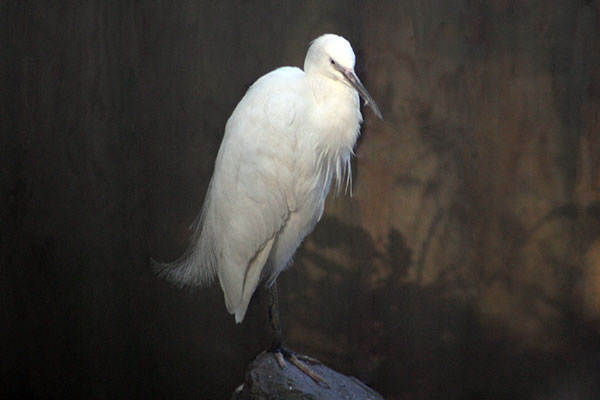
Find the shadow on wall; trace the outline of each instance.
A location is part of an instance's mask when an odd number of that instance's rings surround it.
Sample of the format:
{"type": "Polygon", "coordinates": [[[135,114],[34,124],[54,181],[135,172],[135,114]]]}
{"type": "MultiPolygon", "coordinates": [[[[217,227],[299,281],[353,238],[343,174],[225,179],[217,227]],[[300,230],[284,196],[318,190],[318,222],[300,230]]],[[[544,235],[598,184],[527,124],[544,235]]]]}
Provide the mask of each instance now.
{"type": "MultiPolygon", "coordinates": [[[[491,317],[483,305],[481,288],[489,283],[457,278],[440,274],[436,280],[426,284],[410,275],[413,254],[401,232],[390,230],[386,252],[378,252],[369,234],[362,228],[347,224],[335,217],[325,216],[299,252],[294,267],[280,279],[285,310],[284,321],[288,323],[286,334],[291,345],[310,354],[327,360],[328,364],[344,372],[358,374],[359,378],[374,386],[389,399],[400,398],[486,398],[563,398],[590,399],[600,395],[600,338],[591,323],[579,317],[574,304],[554,304],[560,310],[549,324],[561,327],[553,331],[555,343],[538,346],[527,345],[536,337],[523,338],[531,334],[524,326],[519,333],[509,320],[503,321],[491,317]],[[392,265],[390,276],[380,275],[380,264],[392,265]]],[[[539,293],[531,292],[529,302],[536,302],[539,293]]],[[[513,296],[523,296],[515,286],[513,296]]]]}

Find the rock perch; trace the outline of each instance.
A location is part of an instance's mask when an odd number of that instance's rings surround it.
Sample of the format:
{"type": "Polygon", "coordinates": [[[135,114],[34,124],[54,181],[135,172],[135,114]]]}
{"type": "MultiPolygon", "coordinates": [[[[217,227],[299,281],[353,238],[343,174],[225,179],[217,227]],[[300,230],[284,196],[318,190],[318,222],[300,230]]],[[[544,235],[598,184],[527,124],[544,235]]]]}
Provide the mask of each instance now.
{"type": "Polygon", "coordinates": [[[272,353],[262,352],[248,366],[244,383],[235,390],[232,396],[232,400],[284,400],[288,399],[301,400],[318,400],[322,399],[335,400],[383,400],[382,396],[356,378],[343,375],[322,364],[311,365],[312,370],[325,379],[329,387],[319,385],[308,376],[289,363],[282,370],[272,353]]]}

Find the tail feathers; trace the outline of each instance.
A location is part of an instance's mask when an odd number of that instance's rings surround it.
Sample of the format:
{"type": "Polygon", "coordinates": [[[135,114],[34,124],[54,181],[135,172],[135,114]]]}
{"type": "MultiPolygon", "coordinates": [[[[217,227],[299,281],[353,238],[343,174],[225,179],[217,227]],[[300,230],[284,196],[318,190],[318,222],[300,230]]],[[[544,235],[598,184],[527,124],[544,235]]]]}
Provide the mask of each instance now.
{"type": "MultiPolygon", "coordinates": [[[[204,206],[202,211],[190,227],[193,232],[188,249],[179,259],[172,263],[162,263],[152,262],[152,269],[161,277],[166,279],[180,288],[191,288],[205,286],[211,283],[217,275],[217,259],[214,238],[214,233],[210,226],[214,225],[207,220],[211,202],[207,201],[204,206]]],[[[212,183],[209,186],[209,197],[212,183]]]]}
{"type": "Polygon", "coordinates": [[[191,252],[190,254],[186,254],[176,261],[172,263],[159,263],[152,260],[152,267],[158,276],[167,280],[180,288],[193,288],[208,285],[213,281],[216,275],[215,269],[211,263],[196,257],[195,252],[191,252]]]}

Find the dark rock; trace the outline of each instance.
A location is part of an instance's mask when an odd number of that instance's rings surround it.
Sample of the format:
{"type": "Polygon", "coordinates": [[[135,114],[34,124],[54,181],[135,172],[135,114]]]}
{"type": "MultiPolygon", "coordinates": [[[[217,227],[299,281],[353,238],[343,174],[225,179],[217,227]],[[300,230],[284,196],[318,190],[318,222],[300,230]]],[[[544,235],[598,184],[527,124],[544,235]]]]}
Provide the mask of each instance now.
{"type": "Polygon", "coordinates": [[[310,400],[329,399],[334,400],[338,399],[353,400],[383,400],[382,396],[356,378],[343,375],[322,364],[310,365],[310,368],[327,382],[327,386],[318,384],[293,365],[286,361],[286,368],[281,368],[272,354],[267,352],[262,352],[248,366],[244,383],[236,389],[232,396],[232,400],[272,400],[279,399],[310,400]]]}

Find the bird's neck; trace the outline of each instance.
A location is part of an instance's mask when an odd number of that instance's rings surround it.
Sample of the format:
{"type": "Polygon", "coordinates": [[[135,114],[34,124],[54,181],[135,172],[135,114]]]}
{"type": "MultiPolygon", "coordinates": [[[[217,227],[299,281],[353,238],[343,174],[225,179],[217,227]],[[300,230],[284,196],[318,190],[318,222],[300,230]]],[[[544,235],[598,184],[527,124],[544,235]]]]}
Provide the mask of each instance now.
{"type": "Polygon", "coordinates": [[[325,105],[328,103],[338,103],[336,104],[344,108],[358,108],[358,96],[355,89],[339,81],[334,80],[326,76],[319,74],[307,74],[308,81],[316,100],[319,105],[325,105]]]}
{"type": "Polygon", "coordinates": [[[362,118],[360,111],[358,93],[352,88],[340,82],[326,77],[315,76],[308,79],[318,105],[315,119],[320,127],[319,132],[325,132],[315,138],[315,145],[318,156],[320,168],[335,176],[338,186],[342,183],[345,174],[349,174],[349,160],[360,131],[360,125],[362,118]]]}

